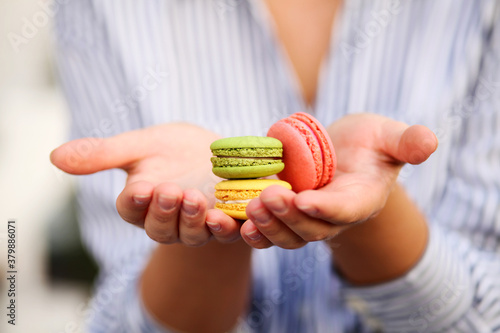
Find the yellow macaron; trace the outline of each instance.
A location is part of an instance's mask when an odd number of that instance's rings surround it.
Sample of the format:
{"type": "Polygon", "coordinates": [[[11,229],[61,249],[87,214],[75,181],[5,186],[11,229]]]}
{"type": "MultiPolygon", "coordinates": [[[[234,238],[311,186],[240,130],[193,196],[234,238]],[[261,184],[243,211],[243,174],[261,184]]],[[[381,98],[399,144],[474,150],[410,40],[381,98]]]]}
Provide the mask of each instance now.
{"type": "Polygon", "coordinates": [[[224,180],[215,185],[215,196],[217,200],[215,207],[216,208],[221,210],[228,215],[236,219],[246,220],[248,218],[245,210],[249,202],[254,198],[258,197],[263,190],[268,187],[274,185],[278,185],[291,190],[291,185],[287,182],[281,180],[269,179],[245,179],[243,180],[224,180]]]}

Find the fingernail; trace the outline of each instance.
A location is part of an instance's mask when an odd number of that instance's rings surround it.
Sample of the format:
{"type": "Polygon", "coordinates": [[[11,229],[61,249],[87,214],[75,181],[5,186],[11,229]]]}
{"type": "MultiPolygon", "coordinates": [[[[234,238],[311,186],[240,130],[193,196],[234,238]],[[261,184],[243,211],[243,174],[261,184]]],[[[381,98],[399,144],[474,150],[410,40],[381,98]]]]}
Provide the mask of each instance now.
{"type": "Polygon", "coordinates": [[[199,209],[199,207],[198,203],[189,201],[188,200],[184,200],[183,203],[182,208],[186,215],[189,216],[194,216],[198,213],[199,209]]]}
{"type": "Polygon", "coordinates": [[[174,209],[177,203],[177,197],[173,196],[169,196],[163,195],[160,194],[158,198],[158,203],[161,209],[167,211],[174,209]]]}
{"type": "Polygon", "coordinates": [[[251,216],[253,216],[256,221],[257,222],[261,224],[265,224],[269,222],[270,221],[272,217],[267,211],[265,208],[261,208],[251,212],[251,216]]]}
{"type": "Polygon", "coordinates": [[[250,239],[254,241],[256,241],[262,238],[262,234],[256,229],[255,230],[245,233],[246,236],[250,239]]]}
{"type": "Polygon", "coordinates": [[[282,214],[286,212],[288,208],[285,203],[283,199],[280,197],[274,197],[270,198],[265,199],[267,200],[261,199],[266,205],[267,207],[268,208],[277,213],[278,213],[282,214]]]}
{"type": "Polygon", "coordinates": [[[317,215],[318,211],[315,207],[307,205],[303,206],[297,206],[298,209],[305,213],[309,215],[317,215]]]}
{"type": "Polygon", "coordinates": [[[133,199],[135,203],[139,205],[143,205],[149,202],[151,198],[151,196],[149,195],[133,195],[133,199]]]}
{"type": "Polygon", "coordinates": [[[212,230],[215,231],[220,231],[222,227],[221,226],[219,223],[217,223],[206,221],[207,226],[212,230]]]}

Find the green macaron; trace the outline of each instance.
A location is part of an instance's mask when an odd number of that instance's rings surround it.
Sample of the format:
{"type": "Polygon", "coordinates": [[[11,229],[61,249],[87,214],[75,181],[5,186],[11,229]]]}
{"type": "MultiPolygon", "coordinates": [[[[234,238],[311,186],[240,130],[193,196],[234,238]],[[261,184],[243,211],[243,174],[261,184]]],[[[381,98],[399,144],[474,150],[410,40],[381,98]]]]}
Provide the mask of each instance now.
{"type": "Polygon", "coordinates": [[[284,169],[284,165],[281,159],[283,151],[282,144],[278,139],[268,137],[247,136],[233,137],[221,139],[213,142],[210,147],[214,156],[211,159],[213,166],[212,172],[219,177],[230,179],[239,179],[256,178],[269,176],[280,172],[284,169]]]}

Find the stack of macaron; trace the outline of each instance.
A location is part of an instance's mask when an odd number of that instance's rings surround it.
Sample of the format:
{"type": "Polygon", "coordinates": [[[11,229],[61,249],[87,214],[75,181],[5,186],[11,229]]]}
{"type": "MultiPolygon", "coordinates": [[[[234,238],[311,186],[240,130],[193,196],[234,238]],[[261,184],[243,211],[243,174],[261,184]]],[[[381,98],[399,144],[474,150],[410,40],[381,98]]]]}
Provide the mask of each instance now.
{"type": "Polygon", "coordinates": [[[332,142],[325,128],[312,116],[306,113],[299,112],[280,120],[271,126],[266,137],[259,137],[251,136],[227,138],[214,141],[210,147],[214,155],[211,160],[213,165],[213,174],[226,179],[215,186],[216,208],[220,209],[233,218],[242,219],[248,219],[245,210],[249,200],[259,196],[264,189],[272,185],[279,185],[297,192],[320,188],[331,182],[336,168],[336,157],[332,142]],[[270,179],[255,179],[269,176],[278,174],[280,180],[270,179]]]}
{"type": "Polygon", "coordinates": [[[291,185],[282,180],[268,179],[256,179],[262,177],[270,176],[280,172],[285,168],[282,159],[283,148],[280,140],[270,137],[244,136],[220,139],[212,143],[210,147],[214,155],[211,159],[213,166],[212,170],[215,175],[227,179],[215,185],[215,196],[217,200],[215,207],[221,210],[231,217],[238,219],[248,219],[245,210],[250,200],[259,196],[262,190],[272,185],[278,185],[291,189],[291,185]]]}

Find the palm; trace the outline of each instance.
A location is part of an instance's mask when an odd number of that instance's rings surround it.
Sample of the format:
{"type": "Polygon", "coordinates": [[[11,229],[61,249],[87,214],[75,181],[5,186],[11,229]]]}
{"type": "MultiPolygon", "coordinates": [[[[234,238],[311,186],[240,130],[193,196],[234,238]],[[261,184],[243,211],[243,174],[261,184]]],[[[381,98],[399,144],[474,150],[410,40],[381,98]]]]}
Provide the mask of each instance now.
{"type": "MultiPolygon", "coordinates": [[[[404,163],[395,157],[388,155],[385,149],[388,144],[384,141],[390,138],[384,137],[383,127],[387,125],[387,119],[376,115],[355,115],[346,117],[331,125],[328,129],[334,145],[338,161],[336,173],[332,182],[318,191],[342,193],[346,201],[357,202],[364,202],[365,207],[371,206],[375,208],[371,214],[367,212],[365,219],[377,212],[383,205],[395,181],[400,170],[404,163]]],[[[402,148],[400,150],[410,149],[410,147],[402,148]]],[[[395,123],[391,121],[391,127],[395,123]]]]}
{"type": "MultiPolygon", "coordinates": [[[[377,213],[384,205],[388,195],[394,185],[401,167],[407,162],[418,164],[423,162],[436,149],[436,138],[429,130],[422,126],[415,126],[408,128],[406,125],[375,114],[358,114],[344,117],[330,126],[328,130],[333,142],[336,152],[338,164],[335,176],[331,183],[319,190],[319,192],[332,192],[336,198],[344,203],[344,207],[349,208],[355,213],[352,219],[357,221],[366,219],[377,213]]],[[[312,192],[308,191],[301,196],[305,197],[312,192]]]]}
{"type": "Polygon", "coordinates": [[[197,188],[204,191],[212,181],[210,157],[211,153],[208,145],[219,137],[211,132],[186,124],[168,124],[147,128],[142,131],[140,140],[143,147],[140,158],[128,165],[122,166],[128,173],[127,184],[139,181],[147,181],[153,184],[158,184],[164,182],[174,182],[184,188],[197,188]]]}
{"type": "Polygon", "coordinates": [[[89,139],[81,139],[70,142],[55,150],[51,156],[53,163],[64,171],[74,174],[88,174],[112,168],[120,168],[126,171],[128,175],[127,182],[122,192],[117,199],[117,211],[123,219],[135,225],[145,228],[147,234],[156,241],[170,244],[180,242],[192,246],[205,244],[210,239],[210,234],[205,225],[206,209],[213,203],[206,198],[211,198],[210,192],[215,181],[211,174],[210,153],[209,145],[219,137],[213,133],[191,125],[190,124],[166,124],[129,132],[96,142],[91,149],[85,150],[86,154],[79,154],[84,146],[88,147],[89,139]]]}
{"type": "Polygon", "coordinates": [[[264,190],[259,198],[253,200],[247,207],[247,213],[251,219],[242,226],[242,233],[254,237],[246,236],[245,241],[255,247],[261,248],[275,245],[286,248],[296,248],[302,246],[307,242],[330,239],[349,226],[367,220],[376,214],[383,208],[394,185],[400,169],[406,163],[420,164],[436,149],[437,141],[433,133],[423,126],[411,126],[374,114],[358,114],[344,117],[332,124],[327,129],[334,145],[337,157],[337,169],[332,182],[320,189],[304,191],[296,194],[290,191],[277,187],[271,187],[264,190]],[[257,239],[256,235],[263,235],[257,239]]]}

